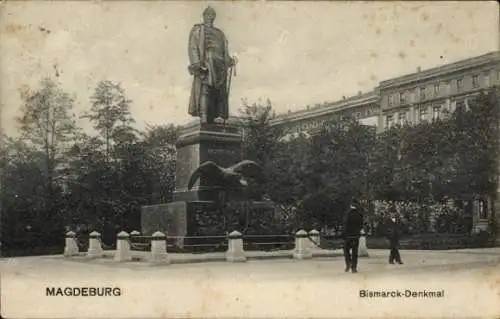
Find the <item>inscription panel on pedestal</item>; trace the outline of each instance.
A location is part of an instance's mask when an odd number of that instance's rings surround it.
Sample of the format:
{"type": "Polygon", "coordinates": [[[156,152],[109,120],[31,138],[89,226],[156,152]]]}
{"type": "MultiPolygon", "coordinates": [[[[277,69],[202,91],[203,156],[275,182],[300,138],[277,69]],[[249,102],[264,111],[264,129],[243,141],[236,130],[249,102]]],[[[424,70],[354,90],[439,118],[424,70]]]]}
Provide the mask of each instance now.
{"type": "Polygon", "coordinates": [[[214,142],[206,143],[202,146],[201,150],[202,154],[200,158],[201,162],[209,161],[213,161],[220,166],[224,167],[228,167],[235,164],[241,160],[241,149],[239,144],[225,144],[214,142]]]}

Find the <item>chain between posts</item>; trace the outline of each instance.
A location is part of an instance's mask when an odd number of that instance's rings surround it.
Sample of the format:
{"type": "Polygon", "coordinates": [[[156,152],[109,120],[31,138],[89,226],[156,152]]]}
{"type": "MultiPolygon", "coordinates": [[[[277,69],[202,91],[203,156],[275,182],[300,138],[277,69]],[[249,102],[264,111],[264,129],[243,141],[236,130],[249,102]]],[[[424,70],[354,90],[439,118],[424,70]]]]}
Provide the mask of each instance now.
{"type": "MultiPolygon", "coordinates": [[[[224,236],[183,236],[185,237],[179,236],[166,236],[165,239],[166,240],[169,238],[225,238],[229,239],[231,237],[228,235],[224,236]]],[[[261,238],[264,237],[289,237],[292,235],[250,235],[248,236],[242,235],[242,238],[249,237],[261,238]]],[[[130,247],[135,249],[139,248],[143,245],[133,243],[131,240],[131,236],[127,238],[120,238],[120,240],[125,240],[129,243],[130,247]]],[[[308,235],[303,236],[313,243],[316,247],[321,248],[321,244],[314,239],[311,235],[307,234],[308,235]]],[[[105,245],[99,237],[98,239],[99,241],[104,248],[106,246],[105,245]]],[[[336,235],[332,240],[338,239],[342,237],[336,235]]],[[[321,235],[318,236],[321,237],[321,235]]]]}
{"type": "MultiPolygon", "coordinates": [[[[303,236],[309,239],[313,244],[319,248],[321,248],[321,246],[320,243],[315,241],[310,235],[310,234],[305,235],[307,236],[303,236]]],[[[330,240],[342,239],[341,238],[341,236],[339,235],[335,235],[333,239],[330,240]]],[[[321,235],[317,236],[320,237],[321,237],[321,235]]],[[[326,249],[324,248],[322,248],[322,249],[326,249]]]]}

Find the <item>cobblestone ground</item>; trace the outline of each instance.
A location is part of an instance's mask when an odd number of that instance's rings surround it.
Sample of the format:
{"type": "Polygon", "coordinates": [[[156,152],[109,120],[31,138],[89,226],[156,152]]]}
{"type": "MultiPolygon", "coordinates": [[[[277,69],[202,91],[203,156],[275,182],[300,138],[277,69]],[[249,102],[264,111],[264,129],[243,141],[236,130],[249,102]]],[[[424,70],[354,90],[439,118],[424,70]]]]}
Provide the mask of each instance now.
{"type": "Polygon", "coordinates": [[[370,250],[370,257],[359,259],[359,274],[344,273],[343,257],[318,258],[300,261],[289,259],[251,260],[244,263],[214,262],[152,266],[145,262],[116,263],[112,259],[86,260],[79,258],[68,259],[60,256],[26,257],[0,260],[1,273],[2,315],[7,318],[52,317],[87,317],[212,317],[307,317],[311,318],[368,317],[437,317],[441,318],[476,317],[500,318],[500,248],[448,251],[401,251],[405,265],[391,265],[387,264],[388,250],[370,250]],[[120,287],[122,294],[118,297],[46,297],[46,287],[105,287],[120,287]],[[360,298],[361,290],[386,291],[404,290],[421,291],[444,291],[445,298],[360,298]]]}

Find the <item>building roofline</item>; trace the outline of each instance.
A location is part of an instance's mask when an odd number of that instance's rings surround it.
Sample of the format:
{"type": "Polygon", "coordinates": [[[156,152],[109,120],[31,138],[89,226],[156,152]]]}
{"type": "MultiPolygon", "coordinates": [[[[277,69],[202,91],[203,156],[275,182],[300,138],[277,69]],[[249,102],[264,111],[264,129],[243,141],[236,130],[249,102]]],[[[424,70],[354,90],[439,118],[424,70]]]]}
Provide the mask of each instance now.
{"type": "Polygon", "coordinates": [[[361,105],[378,101],[379,97],[378,93],[374,90],[369,92],[349,97],[338,101],[325,103],[319,107],[299,110],[294,112],[278,114],[271,122],[273,124],[278,124],[278,123],[292,120],[305,119],[324,115],[329,114],[333,111],[339,111],[345,109],[350,108],[354,106],[361,105]]]}
{"type": "Polygon", "coordinates": [[[500,51],[494,51],[482,55],[439,66],[438,66],[425,70],[404,75],[386,80],[380,82],[378,88],[384,89],[410,83],[416,81],[420,81],[424,79],[440,76],[469,68],[477,67],[481,65],[496,62],[500,62],[500,51]]]}

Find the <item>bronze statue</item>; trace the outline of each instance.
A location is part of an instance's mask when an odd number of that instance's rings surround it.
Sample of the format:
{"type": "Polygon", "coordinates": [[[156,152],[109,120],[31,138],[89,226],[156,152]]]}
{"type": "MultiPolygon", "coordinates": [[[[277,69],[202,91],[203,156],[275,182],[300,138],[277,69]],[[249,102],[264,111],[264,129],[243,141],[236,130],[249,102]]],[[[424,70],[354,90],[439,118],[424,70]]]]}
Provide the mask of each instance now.
{"type": "Polygon", "coordinates": [[[232,71],[236,62],[235,59],[230,57],[228,49],[228,43],[224,33],[213,25],[216,15],[215,9],[208,7],[203,11],[203,23],[194,25],[190,32],[188,50],[190,63],[188,70],[193,77],[193,81],[188,112],[191,116],[201,117],[201,123],[214,123],[214,119],[220,118],[226,121],[229,115],[228,106],[229,91],[232,71]]]}

